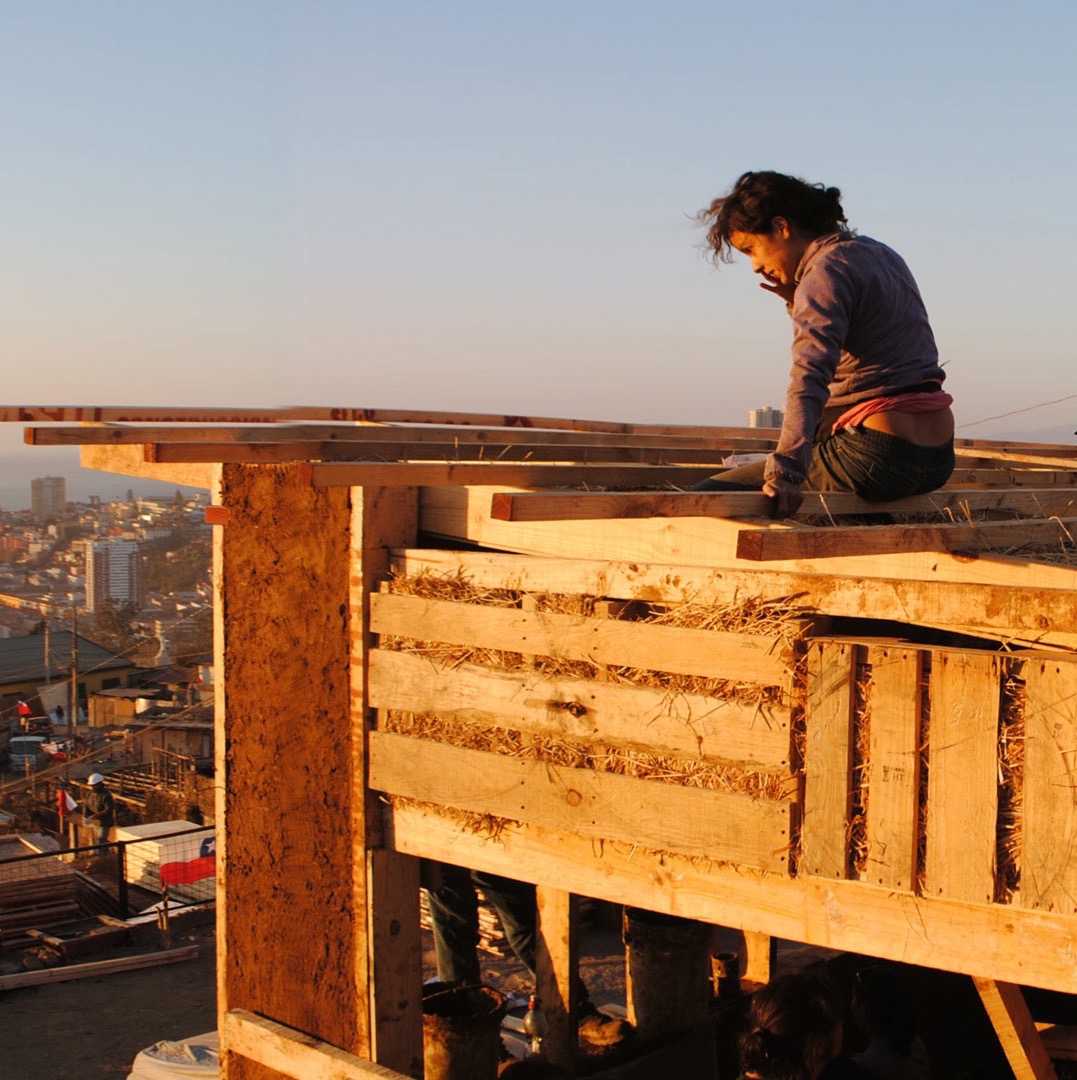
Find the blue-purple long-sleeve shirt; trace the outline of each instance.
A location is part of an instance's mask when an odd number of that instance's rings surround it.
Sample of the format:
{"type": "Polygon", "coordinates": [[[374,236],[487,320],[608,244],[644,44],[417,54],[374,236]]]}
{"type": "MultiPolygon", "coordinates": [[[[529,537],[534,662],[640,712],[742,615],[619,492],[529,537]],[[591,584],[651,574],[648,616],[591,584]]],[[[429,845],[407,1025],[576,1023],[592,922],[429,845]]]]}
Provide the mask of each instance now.
{"type": "Polygon", "coordinates": [[[825,406],[849,406],[929,381],[942,382],[945,377],[928,317],[915,280],[901,256],[878,240],[838,231],[816,239],[807,247],[795,274],[796,289],[789,309],[793,325],[792,365],[785,406],[785,417],[776,450],[766,464],[766,478],[778,476],[798,485],[805,480],[810,466],[812,444],[825,406]]]}

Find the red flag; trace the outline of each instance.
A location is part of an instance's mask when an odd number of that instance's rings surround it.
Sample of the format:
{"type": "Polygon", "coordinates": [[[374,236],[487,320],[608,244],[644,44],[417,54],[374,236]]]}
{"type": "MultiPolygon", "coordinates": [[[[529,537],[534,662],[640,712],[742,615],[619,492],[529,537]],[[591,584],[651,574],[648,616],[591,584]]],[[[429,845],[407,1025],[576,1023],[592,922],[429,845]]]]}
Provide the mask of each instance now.
{"type": "Polygon", "coordinates": [[[160,868],[160,879],[163,885],[178,885],[191,884],[215,876],[215,837],[209,837],[201,842],[198,856],[188,860],[163,863],[160,868]]]}

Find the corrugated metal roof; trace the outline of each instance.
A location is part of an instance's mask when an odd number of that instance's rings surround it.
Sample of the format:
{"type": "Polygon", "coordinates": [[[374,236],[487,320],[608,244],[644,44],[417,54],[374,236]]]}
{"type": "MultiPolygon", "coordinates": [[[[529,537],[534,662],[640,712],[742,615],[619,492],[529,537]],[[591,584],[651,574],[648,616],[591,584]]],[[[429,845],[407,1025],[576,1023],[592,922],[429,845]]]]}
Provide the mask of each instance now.
{"type": "MultiPolygon", "coordinates": [[[[45,658],[45,635],[41,634],[0,639],[0,685],[33,681],[46,682],[48,678],[53,680],[70,676],[72,641],[72,631],[52,630],[49,635],[49,662],[47,668],[45,658]]],[[[133,667],[133,661],[116,654],[78,635],[78,667],[80,674],[96,671],[133,667]]]]}

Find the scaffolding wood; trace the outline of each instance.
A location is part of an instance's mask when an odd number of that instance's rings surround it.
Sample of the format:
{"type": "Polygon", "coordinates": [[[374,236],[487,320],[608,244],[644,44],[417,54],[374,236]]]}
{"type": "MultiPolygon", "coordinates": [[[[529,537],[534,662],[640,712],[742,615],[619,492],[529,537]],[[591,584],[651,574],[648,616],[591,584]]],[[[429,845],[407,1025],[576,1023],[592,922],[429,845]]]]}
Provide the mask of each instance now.
{"type": "Polygon", "coordinates": [[[1077,447],[961,440],[956,476],[937,494],[880,506],[841,496],[810,496],[798,522],[769,521],[762,496],[688,491],[729,454],[768,448],[760,431],[362,409],[172,410],[10,406],[0,418],[28,423],[27,442],[82,445],[84,465],[210,489],[215,530],[219,1005],[226,1077],[419,1075],[422,1060],[418,862],[426,857],[536,882],[540,906],[540,991],[551,1012],[551,1053],[572,1057],[557,1021],[572,989],[574,893],[741,929],[755,942],[776,937],[971,975],[1018,1076],[1054,1075],[1020,986],[1077,993],[1077,588],[1077,447]]]}

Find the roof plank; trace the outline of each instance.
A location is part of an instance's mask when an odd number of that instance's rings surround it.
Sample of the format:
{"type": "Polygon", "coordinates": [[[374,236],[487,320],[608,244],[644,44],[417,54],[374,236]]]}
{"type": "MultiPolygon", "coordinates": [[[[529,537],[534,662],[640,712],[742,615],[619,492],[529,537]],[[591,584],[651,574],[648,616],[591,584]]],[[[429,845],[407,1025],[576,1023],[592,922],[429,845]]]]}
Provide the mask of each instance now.
{"type": "MultiPolygon", "coordinates": [[[[491,517],[505,521],[579,520],[585,519],[652,517],[767,517],[772,499],[757,492],[556,492],[552,493],[496,493],[492,496],[491,517]]],[[[1047,488],[1016,490],[970,490],[950,489],[886,503],[868,502],[849,492],[805,492],[800,515],[856,515],[885,513],[914,514],[953,511],[1006,510],[1044,516],[1077,510],[1077,492],[1047,488]]]]}

